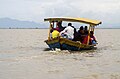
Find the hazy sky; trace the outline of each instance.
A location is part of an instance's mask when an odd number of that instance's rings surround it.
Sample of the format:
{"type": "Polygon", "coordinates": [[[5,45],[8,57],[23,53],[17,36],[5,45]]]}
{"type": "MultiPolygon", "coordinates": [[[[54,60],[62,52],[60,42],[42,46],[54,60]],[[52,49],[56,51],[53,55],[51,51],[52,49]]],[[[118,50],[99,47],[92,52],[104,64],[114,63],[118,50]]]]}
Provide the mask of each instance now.
{"type": "Polygon", "coordinates": [[[94,19],[101,20],[103,22],[103,26],[108,27],[116,26],[120,26],[120,0],[0,0],[0,18],[7,17],[20,20],[26,20],[38,22],[43,22],[43,19],[46,17],[66,17],[64,16],[71,17],[81,17],[94,19]]]}

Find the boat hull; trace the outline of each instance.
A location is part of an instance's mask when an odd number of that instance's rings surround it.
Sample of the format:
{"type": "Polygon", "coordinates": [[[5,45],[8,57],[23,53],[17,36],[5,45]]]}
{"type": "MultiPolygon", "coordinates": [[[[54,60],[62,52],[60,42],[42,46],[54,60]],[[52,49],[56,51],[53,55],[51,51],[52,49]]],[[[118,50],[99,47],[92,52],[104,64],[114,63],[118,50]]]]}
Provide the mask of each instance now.
{"type": "Polygon", "coordinates": [[[70,40],[69,40],[65,38],[54,38],[56,39],[49,40],[45,40],[46,44],[48,45],[50,49],[53,49],[58,48],[62,50],[69,50],[76,51],[86,49],[84,50],[89,49],[95,48],[93,47],[96,45],[90,45],[82,44],[81,42],[77,41],[78,42],[70,40]]]}

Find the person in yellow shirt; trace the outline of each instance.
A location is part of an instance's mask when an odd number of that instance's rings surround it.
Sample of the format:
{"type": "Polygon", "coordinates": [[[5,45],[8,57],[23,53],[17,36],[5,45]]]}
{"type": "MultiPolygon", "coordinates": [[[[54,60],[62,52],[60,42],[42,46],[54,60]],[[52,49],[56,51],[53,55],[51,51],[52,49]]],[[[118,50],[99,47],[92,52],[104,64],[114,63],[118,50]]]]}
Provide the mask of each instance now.
{"type": "Polygon", "coordinates": [[[52,37],[53,39],[59,37],[59,32],[57,30],[53,30],[52,35],[52,37]]]}

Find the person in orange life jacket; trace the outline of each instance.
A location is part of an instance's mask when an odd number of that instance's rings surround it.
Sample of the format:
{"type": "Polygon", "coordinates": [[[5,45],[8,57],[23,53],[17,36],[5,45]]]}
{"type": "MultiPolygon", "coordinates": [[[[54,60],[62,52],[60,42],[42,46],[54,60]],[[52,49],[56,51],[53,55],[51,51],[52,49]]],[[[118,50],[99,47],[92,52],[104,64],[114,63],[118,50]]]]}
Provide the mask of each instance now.
{"type": "Polygon", "coordinates": [[[84,38],[82,43],[85,44],[87,44],[88,40],[89,40],[90,43],[90,36],[88,35],[88,31],[86,31],[86,34],[84,38]]]}

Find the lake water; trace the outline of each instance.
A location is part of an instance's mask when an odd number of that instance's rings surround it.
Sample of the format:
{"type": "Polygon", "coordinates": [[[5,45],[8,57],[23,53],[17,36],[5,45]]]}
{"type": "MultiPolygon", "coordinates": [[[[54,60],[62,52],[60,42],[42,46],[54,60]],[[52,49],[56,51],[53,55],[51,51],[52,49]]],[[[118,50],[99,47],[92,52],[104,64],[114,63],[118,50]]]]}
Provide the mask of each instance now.
{"type": "Polygon", "coordinates": [[[120,79],[120,29],[96,29],[95,32],[96,37],[98,41],[97,49],[92,50],[76,51],[67,51],[67,50],[56,52],[52,52],[48,50],[44,50],[49,47],[44,43],[44,40],[46,40],[48,35],[48,29],[0,29],[0,79],[120,79]]]}

